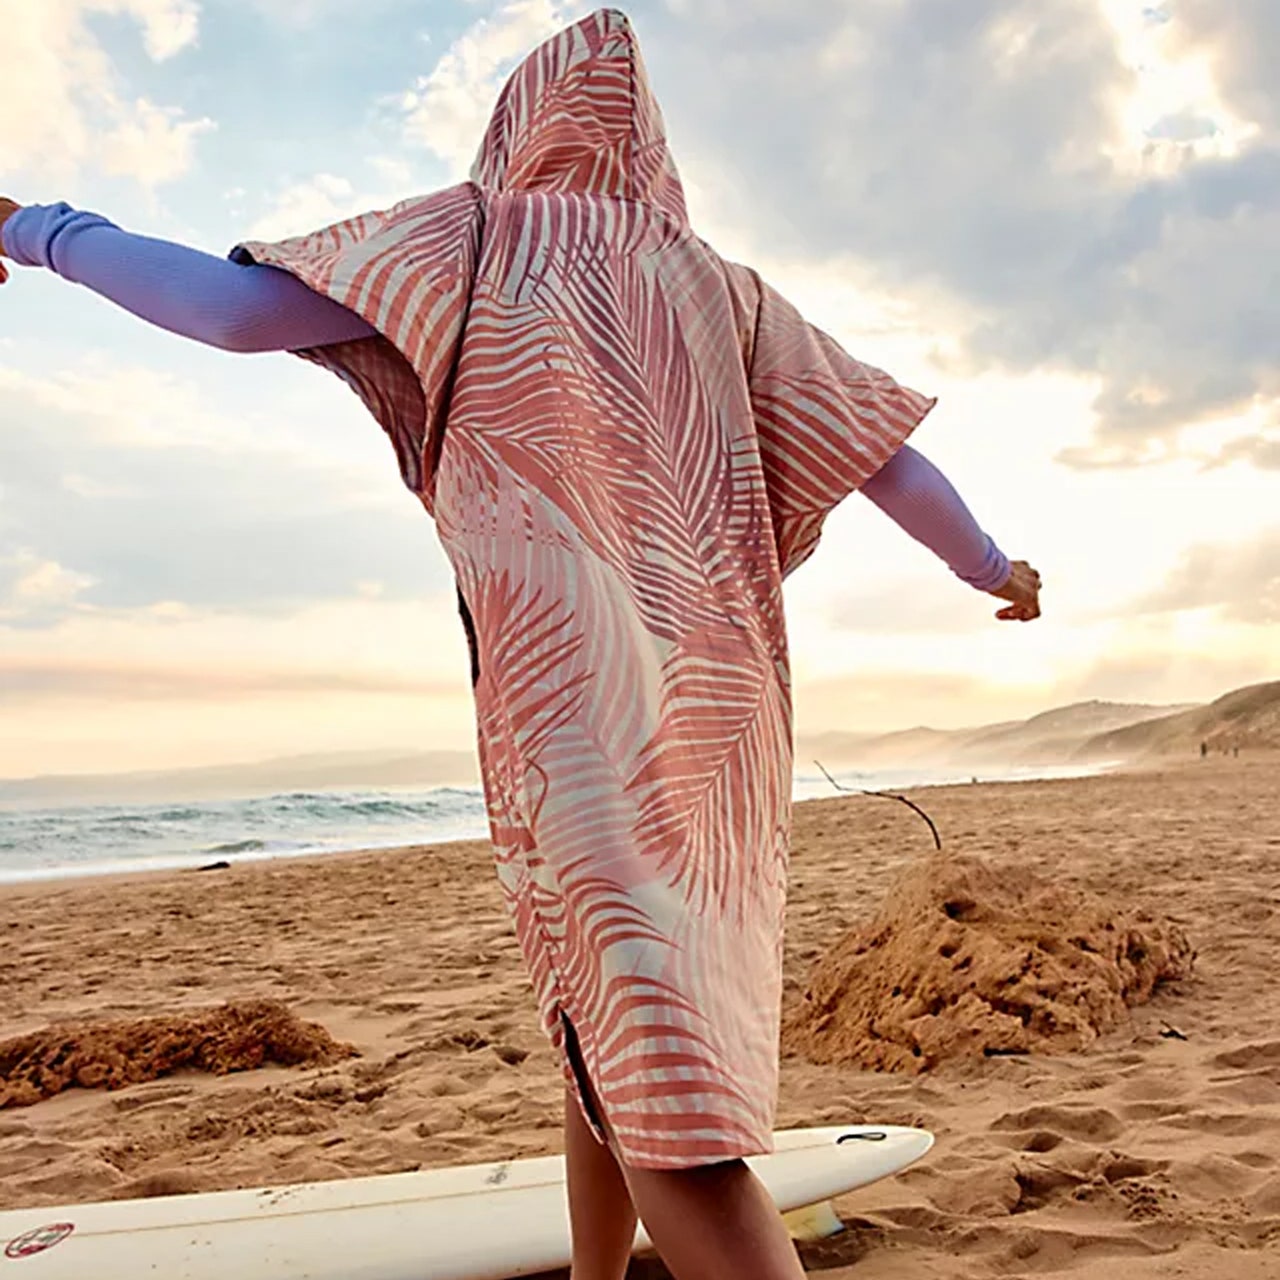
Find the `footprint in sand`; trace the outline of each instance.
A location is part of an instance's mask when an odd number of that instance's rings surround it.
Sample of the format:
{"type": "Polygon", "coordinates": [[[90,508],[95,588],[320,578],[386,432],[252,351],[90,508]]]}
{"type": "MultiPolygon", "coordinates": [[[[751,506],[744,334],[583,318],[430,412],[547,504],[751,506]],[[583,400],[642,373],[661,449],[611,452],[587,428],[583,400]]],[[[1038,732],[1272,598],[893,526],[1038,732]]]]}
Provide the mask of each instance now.
{"type": "Polygon", "coordinates": [[[1105,1108],[1065,1105],[1044,1105],[1006,1114],[998,1118],[990,1127],[997,1131],[1041,1131],[1089,1143],[1106,1143],[1116,1141],[1125,1131],[1125,1125],[1115,1113],[1105,1108]]]}
{"type": "Polygon", "coordinates": [[[925,1233],[946,1231],[953,1226],[952,1216],[928,1205],[906,1205],[892,1207],[878,1211],[876,1217],[898,1226],[913,1229],[925,1233]]]}
{"type": "Polygon", "coordinates": [[[1231,1070],[1250,1071],[1266,1067],[1280,1067],[1280,1039],[1252,1044],[1233,1050],[1217,1054],[1210,1059],[1210,1065],[1231,1070]]]}
{"type": "Polygon", "coordinates": [[[1220,1078],[1212,1083],[1204,1092],[1204,1096],[1216,1102],[1258,1108],[1280,1105],[1280,1069],[1270,1069],[1258,1072],[1247,1073],[1224,1080],[1220,1078]]]}
{"type": "Polygon", "coordinates": [[[1212,1203],[1236,1202],[1259,1192],[1269,1179],[1266,1174],[1241,1163],[1227,1155],[1214,1152],[1197,1151],[1194,1157],[1173,1162],[1170,1168],[1170,1182],[1178,1193],[1187,1197],[1212,1203]]]}
{"type": "Polygon", "coordinates": [[[450,1075],[438,1077],[427,1084],[427,1092],[431,1095],[437,1097],[459,1097],[471,1091],[468,1084],[455,1076],[450,1075]]]}
{"type": "Polygon", "coordinates": [[[508,1044],[493,1045],[493,1052],[504,1065],[515,1068],[521,1067],[530,1057],[530,1052],[520,1047],[508,1044]]]}
{"type": "Polygon", "coordinates": [[[29,1139],[14,1148],[12,1160],[0,1158],[0,1179],[24,1174],[35,1168],[49,1165],[77,1154],[77,1149],[73,1144],[43,1139],[29,1139]]]}
{"type": "Polygon", "coordinates": [[[1124,1119],[1134,1122],[1160,1122],[1187,1114],[1191,1109],[1191,1104],[1183,1102],[1161,1101],[1138,1101],[1121,1106],[1120,1112],[1124,1119]]]}
{"type": "Polygon", "coordinates": [[[993,1140],[1001,1146],[1015,1151],[1033,1154],[1046,1154],[1060,1147],[1065,1140],[1063,1135],[1047,1129],[1041,1129],[1028,1132],[1015,1130],[1007,1134],[993,1135],[993,1140]]]}
{"type": "Polygon", "coordinates": [[[1253,1169],[1262,1170],[1268,1170],[1274,1168],[1277,1163],[1277,1158],[1273,1153],[1249,1150],[1235,1153],[1231,1157],[1241,1164],[1253,1169]]]}
{"type": "Polygon", "coordinates": [[[1075,1231],[1054,1228],[1026,1226],[1011,1235],[1006,1226],[972,1234],[973,1243],[966,1251],[979,1251],[988,1255],[992,1270],[999,1274],[1057,1273],[1084,1269],[1094,1263],[1103,1263],[1116,1258],[1153,1256],[1167,1252],[1167,1248],[1146,1241],[1135,1235],[1121,1235],[1089,1230],[1075,1231]]]}
{"type": "Polygon", "coordinates": [[[1011,1212],[1017,1214],[1035,1211],[1063,1198],[1078,1199],[1089,1190],[1115,1189],[1130,1206],[1140,1199],[1157,1203],[1160,1193],[1150,1180],[1164,1177],[1169,1161],[1152,1161],[1120,1153],[1094,1153],[1079,1162],[1066,1161],[1029,1164],[1017,1169],[1017,1179],[1021,1189],[1020,1200],[1011,1212]]]}
{"type": "Polygon", "coordinates": [[[1090,1180],[1086,1175],[1050,1164],[1038,1164],[1018,1169],[1015,1176],[1019,1189],[1018,1199],[1010,1209],[1011,1214],[1021,1214],[1033,1212],[1046,1206],[1056,1199],[1069,1196],[1090,1180]]]}
{"type": "Polygon", "coordinates": [[[414,1124],[413,1131],[417,1137],[424,1139],[434,1138],[442,1134],[460,1131],[463,1126],[463,1112],[458,1106],[446,1103],[431,1106],[425,1115],[414,1124]]]}
{"type": "Polygon", "coordinates": [[[1256,1111],[1234,1112],[1200,1111],[1169,1119],[1167,1123],[1172,1127],[1211,1135],[1222,1139],[1255,1136],[1262,1132],[1274,1132],[1280,1128],[1280,1123],[1274,1118],[1261,1115],[1256,1111]]]}
{"type": "Polygon", "coordinates": [[[394,1016],[416,1014],[422,1007],[422,1001],[402,999],[398,1000],[389,1000],[377,1003],[373,1008],[373,1012],[380,1015],[394,1016]]]}
{"type": "Polygon", "coordinates": [[[1171,1168],[1171,1161],[1165,1159],[1154,1160],[1118,1153],[1110,1153],[1100,1157],[1094,1174],[1113,1186],[1127,1182],[1141,1180],[1163,1175],[1171,1168]]]}
{"type": "Polygon", "coordinates": [[[189,1099],[196,1092],[193,1086],[177,1083],[159,1082],[152,1084],[144,1084],[133,1086],[123,1093],[112,1097],[111,1102],[114,1110],[121,1113],[137,1112],[163,1103],[172,1103],[189,1099]]]}
{"type": "Polygon", "coordinates": [[[1248,1202],[1250,1207],[1255,1214],[1272,1218],[1280,1218],[1280,1177],[1272,1177],[1258,1187],[1249,1195],[1248,1202]]]}
{"type": "Polygon", "coordinates": [[[520,1103],[518,1099],[514,1101],[488,1100],[469,1106],[465,1111],[468,1116],[486,1125],[495,1126],[511,1120],[520,1115],[520,1103]]]}
{"type": "Polygon", "coordinates": [[[354,1088],[350,1080],[340,1074],[331,1074],[321,1076],[295,1089],[294,1096],[302,1101],[324,1103],[337,1108],[352,1101],[354,1097],[354,1088]]]}
{"type": "Polygon", "coordinates": [[[16,1181],[10,1185],[16,1190],[20,1188],[23,1195],[36,1195],[50,1198],[59,1203],[109,1199],[121,1184],[122,1176],[119,1170],[105,1160],[85,1161],[81,1158],[49,1173],[16,1181]]]}

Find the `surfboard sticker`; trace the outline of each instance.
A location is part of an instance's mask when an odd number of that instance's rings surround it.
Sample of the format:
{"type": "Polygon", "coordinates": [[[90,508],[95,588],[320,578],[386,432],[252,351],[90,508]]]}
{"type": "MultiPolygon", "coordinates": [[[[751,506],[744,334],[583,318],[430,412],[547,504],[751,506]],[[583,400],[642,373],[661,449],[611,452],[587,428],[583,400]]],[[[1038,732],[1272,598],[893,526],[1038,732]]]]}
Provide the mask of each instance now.
{"type": "Polygon", "coordinates": [[[5,1258],[17,1261],[23,1260],[48,1251],[69,1238],[75,1230],[74,1224],[64,1222],[49,1225],[28,1232],[9,1242],[4,1251],[5,1258]]]}

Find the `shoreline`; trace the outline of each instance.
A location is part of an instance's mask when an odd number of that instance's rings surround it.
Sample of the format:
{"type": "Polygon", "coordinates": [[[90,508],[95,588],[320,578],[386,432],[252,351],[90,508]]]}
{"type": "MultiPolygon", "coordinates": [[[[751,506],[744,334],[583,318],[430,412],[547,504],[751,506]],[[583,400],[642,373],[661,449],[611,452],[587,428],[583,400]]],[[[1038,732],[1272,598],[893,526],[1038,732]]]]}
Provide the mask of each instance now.
{"type": "MultiPolygon", "coordinates": [[[[270,848],[241,852],[216,847],[196,852],[56,865],[20,871],[0,867],[0,885],[7,893],[25,886],[47,886],[88,881],[115,882],[140,876],[214,874],[213,864],[227,862],[231,868],[266,863],[306,861],[476,842],[488,842],[487,831],[441,838],[431,837],[420,840],[400,839],[326,847],[270,848]]],[[[1135,767],[1143,769],[1168,767],[1159,762],[1131,765],[1121,761],[1086,765],[990,766],[991,774],[985,777],[981,769],[968,780],[958,778],[917,783],[885,784],[886,792],[935,792],[957,787],[986,786],[1014,786],[1043,782],[1083,780],[1135,767]]],[[[796,773],[793,790],[795,807],[825,800],[838,800],[842,796],[823,780],[796,773]],[[816,786],[822,787],[822,794],[799,794],[816,786]]],[[[836,779],[862,778],[874,782],[875,771],[837,767],[836,779]]],[[[852,783],[844,796],[861,795],[852,783]]],[[[164,800],[156,805],[166,807],[184,802],[164,800]]],[[[61,812],[73,812],[78,806],[71,806],[61,812]]]]}

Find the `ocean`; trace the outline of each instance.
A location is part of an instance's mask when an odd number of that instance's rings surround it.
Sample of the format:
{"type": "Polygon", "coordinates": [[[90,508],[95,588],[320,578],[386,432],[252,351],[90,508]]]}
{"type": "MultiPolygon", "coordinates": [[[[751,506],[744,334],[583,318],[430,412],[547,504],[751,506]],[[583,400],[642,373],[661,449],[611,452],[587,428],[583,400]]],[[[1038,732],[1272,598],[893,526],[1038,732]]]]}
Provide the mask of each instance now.
{"type": "MultiPolygon", "coordinates": [[[[486,837],[487,829],[480,790],[454,787],[425,790],[373,790],[300,792],[227,800],[141,804],[93,804],[38,807],[0,804],[0,884],[88,875],[202,867],[217,862],[240,862],[486,837]]],[[[972,769],[845,772],[834,775],[842,787],[897,790],[972,781],[972,769]]],[[[1084,776],[1099,770],[1092,768],[986,770],[978,775],[980,781],[1010,781],[1034,778],[1084,776]]],[[[816,773],[796,775],[793,793],[798,800],[839,794],[828,781],[816,773]]]]}

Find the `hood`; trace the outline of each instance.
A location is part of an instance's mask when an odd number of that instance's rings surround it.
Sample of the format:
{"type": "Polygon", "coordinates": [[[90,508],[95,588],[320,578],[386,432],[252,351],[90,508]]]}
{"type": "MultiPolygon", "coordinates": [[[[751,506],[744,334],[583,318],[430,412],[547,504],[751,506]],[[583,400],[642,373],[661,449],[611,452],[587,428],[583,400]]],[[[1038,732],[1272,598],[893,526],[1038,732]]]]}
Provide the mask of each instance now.
{"type": "Polygon", "coordinates": [[[499,99],[471,175],[476,185],[489,190],[575,192],[643,201],[658,206],[682,223],[687,222],[684,194],[666,139],[662,114],[650,86],[633,28],[624,13],[607,8],[562,31],[531,54],[510,77],[499,99]]]}

